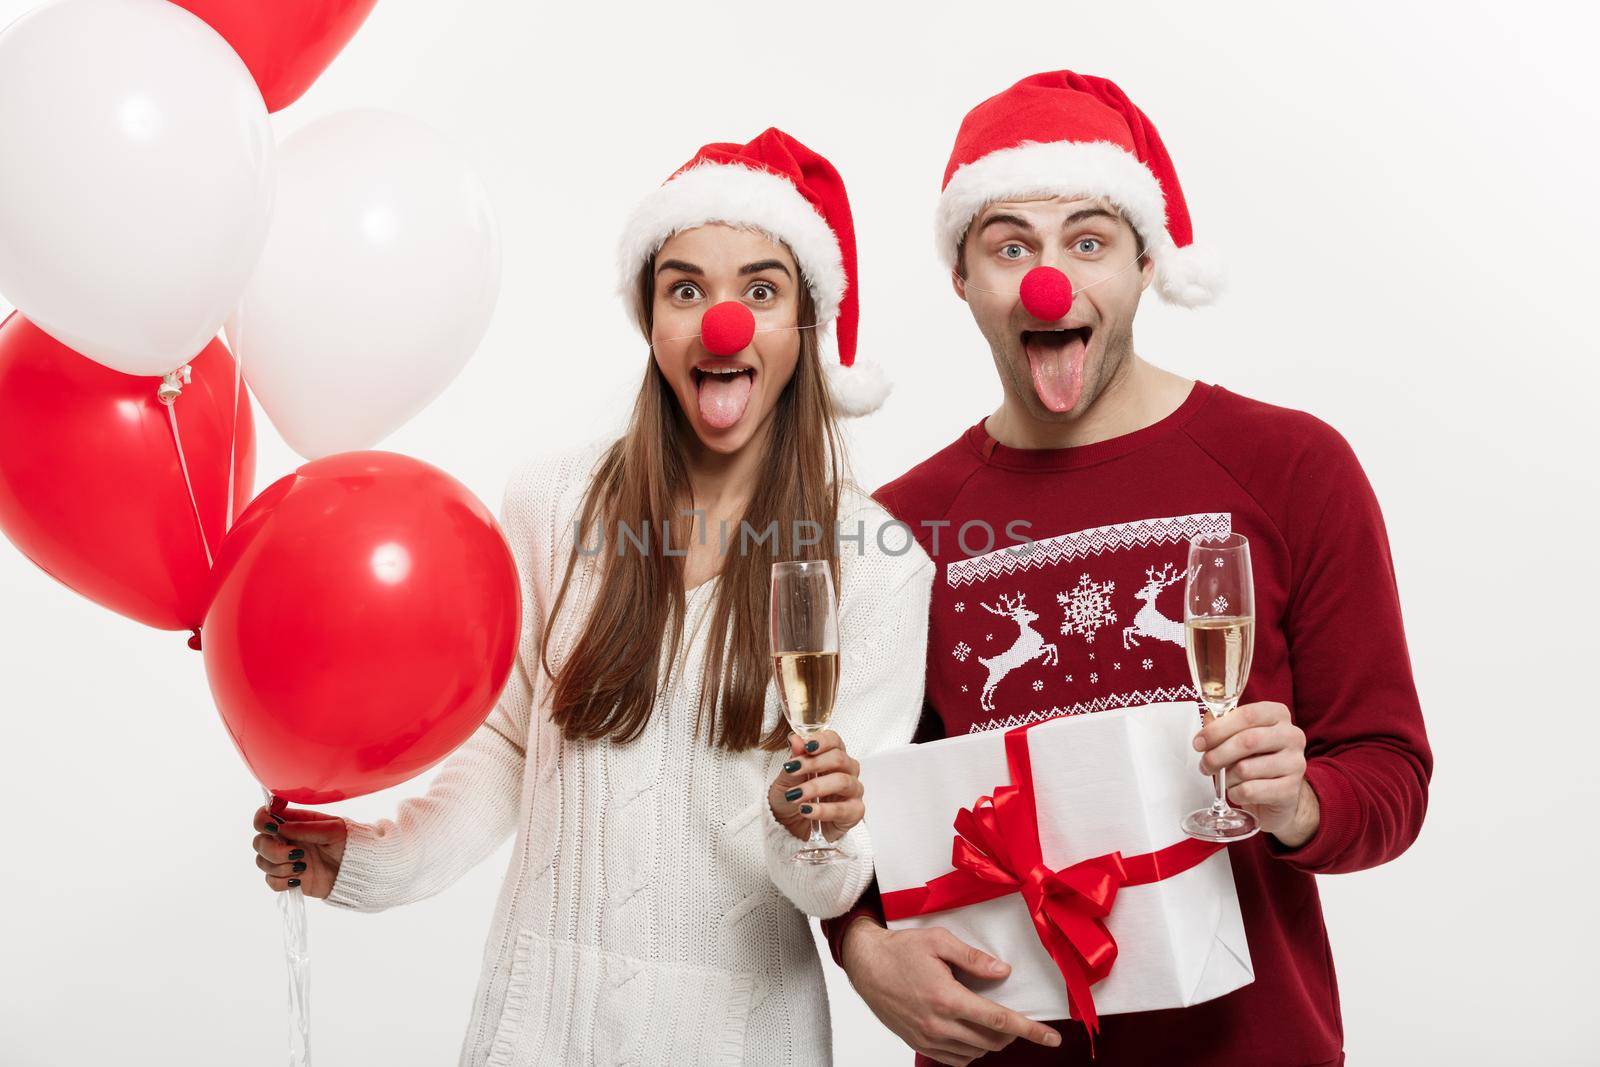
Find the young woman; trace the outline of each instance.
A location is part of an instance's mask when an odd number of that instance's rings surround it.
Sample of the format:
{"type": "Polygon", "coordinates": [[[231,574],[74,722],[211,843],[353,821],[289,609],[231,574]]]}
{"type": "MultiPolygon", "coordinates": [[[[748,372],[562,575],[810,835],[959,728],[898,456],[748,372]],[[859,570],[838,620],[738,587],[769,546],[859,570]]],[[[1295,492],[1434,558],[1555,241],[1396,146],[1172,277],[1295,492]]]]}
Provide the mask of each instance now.
{"type": "Polygon", "coordinates": [[[857,307],[853,227],[843,185],[827,161],[773,128],[747,145],[710,144],[640,205],[622,241],[623,290],[653,351],[625,434],[608,444],[522,465],[507,488],[502,520],[521,567],[526,609],[518,667],[486,725],[444,765],[425,796],[403,801],[395,818],[370,825],[292,809],[280,824],[263,809],[255,815],[257,862],[274,890],[294,884],[336,906],[375,912],[442,891],[515,831],[517,844],[495,915],[461,1061],[464,1065],[828,1063],[831,1037],[823,980],[805,916],[842,914],[870,881],[872,864],[856,756],[910,740],[921,708],[931,563],[914,541],[844,477],[835,414],[872,410],[887,390],[871,370],[853,364],[857,307]],[[834,729],[805,744],[787,730],[772,680],[767,611],[771,563],[796,557],[824,560],[836,576],[842,665],[834,729]],[[814,817],[850,859],[821,867],[793,862],[814,817]],[[821,327],[831,326],[838,354],[822,357],[821,327]]]}

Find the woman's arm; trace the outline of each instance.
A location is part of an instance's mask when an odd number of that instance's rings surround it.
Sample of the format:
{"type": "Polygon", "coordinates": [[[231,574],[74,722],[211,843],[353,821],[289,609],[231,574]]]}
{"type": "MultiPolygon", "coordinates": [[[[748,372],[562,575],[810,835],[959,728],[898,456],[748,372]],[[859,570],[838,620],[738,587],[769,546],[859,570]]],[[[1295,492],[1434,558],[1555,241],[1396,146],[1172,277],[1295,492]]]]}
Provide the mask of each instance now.
{"type": "Polygon", "coordinates": [[[348,833],[345,850],[327,904],[371,913],[429,897],[445,889],[496,849],[516,828],[526,752],[531,692],[522,657],[519,653],[506,687],[485,723],[447,761],[424,796],[402,800],[395,817],[369,824],[346,819],[348,833]]]}
{"type": "Polygon", "coordinates": [[[345,852],[327,900],[328,904],[371,913],[438,894],[493,852],[516,829],[529,742],[533,700],[532,671],[540,669],[537,660],[529,664],[527,655],[538,656],[545,622],[544,584],[557,534],[551,502],[564,472],[548,464],[525,464],[508,480],[499,517],[519,568],[524,615],[518,653],[506,686],[483,725],[447,760],[423,796],[402,800],[395,817],[368,824],[349,820],[345,852]]]}
{"type": "MultiPolygon", "coordinates": [[[[902,556],[871,555],[851,560],[851,588],[845,589],[840,608],[841,673],[838,697],[830,727],[839,734],[850,755],[857,759],[885,748],[910,743],[922,710],[929,603],[934,565],[915,543],[902,556]]],[[[802,912],[825,918],[840,915],[852,906],[869,884],[873,874],[872,845],[864,822],[857,824],[835,842],[851,859],[817,867],[796,864],[791,857],[803,844],[774,815],[770,805],[763,802],[767,866],[774,883],[802,912]]],[[[774,754],[769,767],[769,780],[782,773],[782,765],[793,757],[788,750],[774,754]]],[[[846,550],[856,547],[846,540],[846,550]]]]}

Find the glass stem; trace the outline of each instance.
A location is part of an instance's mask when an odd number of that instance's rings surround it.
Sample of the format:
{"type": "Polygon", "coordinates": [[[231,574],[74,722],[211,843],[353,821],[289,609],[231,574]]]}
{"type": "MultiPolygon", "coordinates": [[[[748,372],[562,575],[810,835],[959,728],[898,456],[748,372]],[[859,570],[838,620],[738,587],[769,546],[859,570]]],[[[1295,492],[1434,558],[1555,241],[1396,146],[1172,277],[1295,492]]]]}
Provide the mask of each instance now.
{"type": "MultiPolygon", "coordinates": [[[[1215,798],[1211,810],[1217,815],[1225,815],[1232,810],[1226,799],[1226,767],[1213,773],[1213,779],[1215,798]]],[[[1232,707],[1223,710],[1221,714],[1212,713],[1214,720],[1219,719],[1230,712],[1232,707]]]]}
{"type": "MultiPolygon", "coordinates": [[[[829,845],[821,830],[820,819],[813,819],[810,835],[806,843],[807,849],[826,849],[829,845]]],[[[816,779],[817,775],[813,774],[812,781],[816,779]]]]}
{"type": "Polygon", "coordinates": [[[1216,797],[1212,807],[1214,812],[1220,815],[1228,813],[1231,809],[1225,797],[1225,782],[1226,770],[1215,772],[1214,779],[1214,785],[1216,797]]]}

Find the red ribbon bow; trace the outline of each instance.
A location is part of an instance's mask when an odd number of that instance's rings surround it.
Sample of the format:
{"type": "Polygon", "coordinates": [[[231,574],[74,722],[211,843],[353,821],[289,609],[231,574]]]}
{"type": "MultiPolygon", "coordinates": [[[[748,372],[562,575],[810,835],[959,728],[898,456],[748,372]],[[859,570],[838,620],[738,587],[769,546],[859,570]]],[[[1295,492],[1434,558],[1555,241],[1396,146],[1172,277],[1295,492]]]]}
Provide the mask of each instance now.
{"type": "Polygon", "coordinates": [[[1222,844],[1185,838],[1167,848],[1129,858],[1116,851],[1053,870],[1043,864],[1027,733],[1036,723],[1007,731],[1005,742],[1011,782],[956,814],[951,872],[922,885],[881,895],[885,917],[892,920],[962,907],[1018,892],[1024,899],[1040,939],[1064,978],[1072,1015],[1082,1020],[1092,1041],[1099,1028],[1090,986],[1108,976],[1117,956],[1117,945],[1105,923],[1121,886],[1152,883],[1188,870],[1223,848],[1222,844]]]}

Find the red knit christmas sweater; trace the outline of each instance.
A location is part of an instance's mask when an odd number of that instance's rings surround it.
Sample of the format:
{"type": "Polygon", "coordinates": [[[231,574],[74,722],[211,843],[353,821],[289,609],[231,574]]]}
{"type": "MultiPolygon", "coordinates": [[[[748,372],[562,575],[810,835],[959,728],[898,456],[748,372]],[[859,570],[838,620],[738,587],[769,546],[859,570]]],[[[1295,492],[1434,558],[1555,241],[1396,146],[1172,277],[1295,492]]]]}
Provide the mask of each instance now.
{"type": "MultiPolygon", "coordinates": [[[[931,608],[925,714],[919,740],[1009,727],[1045,718],[1194,697],[1182,637],[1182,582],[1189,540],[1201,532],[1243,533],[1251,543],[1257,618],[1254,659],[1244,701],[1281,701],[1307,735],[1307,778],[1321,805],[1321,826],[1305,845],[1289,851],[1265,833],[1229,848],[1256,979],[1232,994],[1186,1009],[1102,1016],[1095,1067],[1178,1062],[1191,1067],[1342,1063],[1343,1045],[1338,990],[1314,875],[1362,870],[1396,858],[1418,835],[1433,765],[1408,658],[1390,550],[1378,503],[1352,450],[1336,431],[1313,417],[1198,383],[1178,410],[1151,426],[1111,440],[1057,450],[1017,450],[996,443],[980,421],[949,446],[875,494],[890,512],[910,526],[937,565],[931,608]],[[1005,550],[1030,539],[1036,543],[1025,555],[1005,550]]],[[[1083,1026],[1059,1022],[1064,1046],[1051,1051],[1019,1040],[982,1064],[1091,1064],[1083,1026]]],[[[881,916],[873,889],[853,912],[825,925],[837,960],[842,932],[863,911],[881,916]]]]}

